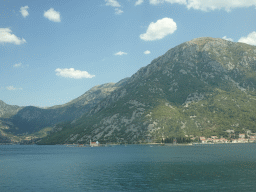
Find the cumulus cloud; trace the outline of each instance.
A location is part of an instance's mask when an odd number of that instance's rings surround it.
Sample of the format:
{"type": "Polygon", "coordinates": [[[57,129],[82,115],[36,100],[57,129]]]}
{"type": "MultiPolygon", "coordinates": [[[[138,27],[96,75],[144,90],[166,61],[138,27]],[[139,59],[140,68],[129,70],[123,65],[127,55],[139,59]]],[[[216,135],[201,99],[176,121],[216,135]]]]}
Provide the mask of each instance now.
{"type": "Polygon", "coordinates": [[[196,10],[209,11],[215,10],[222,9],[226,10],[228,12],[232,10],[230,9],[238,8],[254,6],[256,6],[256,0],[150,0],[150,4],[157,5],[157,4],[166,2],[171,3],[185,4],[188,9],[191,9],[192,8],[196,10]]]}
{"type": "Polygon", "coordinates": [[[27,11],[29,7],[28,6],[24,6],[20,8],[20,11],[23,17],[25,18],[29,15],[28,11],[27,11]]]}
{"type": "Polygon", "coordinates": [[[148,50],[144,51],[144,54],[148,54],[152,53],[148,50]]]}
{"type": "Polygon", "coordinates": [[[135,6],[139,5],[143,3],[143,0],[138,0],[135,2],[135,6]]]}
{"type": "Polygon", "coordinates": [[[0,43],[12,43],[18,45],[25,43],[26,43],[26,41],[23,37],[22,39],[11,33],[13,32],[8,28],[0,28],[0,43]]]}
{"type": "Polygon", "coordinates": [[[60,76],[68,78],[80,79],[83,78],[92,78],[96,76],[94,75],[89,74],[87,71],[74,70],[76,69],[73,68],[66,68],[62,69],[58,68],[55,71],[57,76],[60,76]]]}
{"type": "Polygon", "coordinates": [[[122,7],[121,6],[117,0],[105,0],[106,4],[106,6],[118,7],[122,7]]]}
{"type": "Polygon", "coordinates": [[[18,90],[22,90],[22,88],[16,88],[13,86],[9,86],[7,87],[6,88],[6,89],[11,91],[18,90]]]}
{"type": "Polygon", "coordinates": [[[22,63],[18,63],[13,65],[14,68],[18,68],[22,66],[22,63]]]}
{"type": "Polygon", "coordinates": [[[55,11],[53,8],[48,9],[50,10],[44,11],[44,17],[50,20],[51,21],[56,22],[60,22],[61,21],[60,16],[60,12],[55,11]]]}
{"type": "Polygon", "coordinates": [[[123,55],[127,55],[127,53],[120,51],[114,54],[115,55],[121,55],[119,56],[123,55]]]}
{"type": "Polygon", "coordinates": [[[164,18],[159,20],[155,23],[153,22],[151,22],[147,29],[146,33],[140,35],[140,38],[143,40],[148,41],[159,40],[170,34],[174,33],[177,29],[177,25],[176,24],[173,20],[174,19],[168,18],[164,18]]]}
{"type": "Polygon", "coordinates": [[[115,14],[119,15],[123,13],[123,11],[121,9],[117,8],[115,8],[115,14]]]}
{"type": "Polygon", "coordinates": [[[231,38],[229,38],[225,36],[221,38],[225,40],[232,41],[233,43],[233,39],[231,38]]]}
{"type": "Polygon", "coordinates": [[[231,9],[238,8],[254,6],[256,6],[256,1],[254,0],[217,0],[211,1],[213,0],[188,0],[187,7],[188,9],[192,8],[197,10],[208,11],[219,9],[224,9],[229,12],[231,9]]]}
{"type": "Polygon", "coordinates": [[[166,2],[174,4],[173,3],[183,4],[187,4],[187,0],[149,0],[150,4],[156,5],[162,3],[166,2]]]}
{"type": "Polygon", "coordinates": [[[121,7],[121,6],[117,0],[105,0],[106,4],[104,5],[108,6],[115,7],[115,14],[118,15],[122,14],[123,12],[124,11],[119,8],[116,7],[121,7]]]}
{"type": "Polygon", "coordinates": [[[237,41],[240,42],[252,45],[256,45],[256,32],[255,31],[253,32],[247,35],[249,36],[245,37],[242,37],[237,41]]]}

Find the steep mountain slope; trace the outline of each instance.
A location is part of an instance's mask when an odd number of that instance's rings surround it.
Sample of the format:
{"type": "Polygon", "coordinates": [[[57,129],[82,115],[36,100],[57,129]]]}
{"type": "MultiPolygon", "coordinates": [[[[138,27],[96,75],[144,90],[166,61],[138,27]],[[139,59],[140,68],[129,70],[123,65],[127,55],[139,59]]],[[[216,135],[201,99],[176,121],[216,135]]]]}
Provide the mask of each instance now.
{"type": "Polygon", "coordinates": [[[175,136],[194,135],[226,135],[225,130],[230,129],[240,132],[247,130],[256,131],[255,113],[256,109],[256,47],[241,43],[235,43],[221,39],[207,37],[194,39],[169,50],[166,54],[154,60],[147,66],[142,68],[129,79],[125,85],[114,91],[91,110],[75,121],[57,125],[52,134],[41,141],[42,144],[48,144],[72,142],[84,143],[89,142],[90,139],[102,142],[141,142],[149,140],[158,140],[175,136]]]}
{"type": "Polygon", "coordinates": [[[22,107],[14,105],[9,105],[0,100],[0,118],[7,118],[14,115],[20,110],[24,107],[22,107]]]}
{"type": "Polygon", "coordinates": [[[122,81],[117,83],[109,83],[102,85],[96,86],[91,89],[79,97],[63,105],[60,105],[47,108],[40,108],[32,106],[22,107],[6,105],[7,104],[1,104],[0,109],[2,113],[6,118],[0,118],[0,129],[6,133],[14,135],[21,134],[32,134],[37,132],[45,128],[54,126],[54,124],[62,122],[71,121],[79,117],[86,112],[90,111],[93,107],[97,104],[112,92],[121,86],[126,83],[127,78],[122,81]]]}
{"type": "Polygon", "coordinates": [[[5,133],[5,131],[9,129],[10,126],[13,126],[13,123],[7,120],[9,118],[12,116],[13,116],[18,113],[18,111],[22,110],[25,107],[22,107],[14,105],[9,105],[0,100],[0,143],[11,143],[10,137],[9,139],[5,133]]]}

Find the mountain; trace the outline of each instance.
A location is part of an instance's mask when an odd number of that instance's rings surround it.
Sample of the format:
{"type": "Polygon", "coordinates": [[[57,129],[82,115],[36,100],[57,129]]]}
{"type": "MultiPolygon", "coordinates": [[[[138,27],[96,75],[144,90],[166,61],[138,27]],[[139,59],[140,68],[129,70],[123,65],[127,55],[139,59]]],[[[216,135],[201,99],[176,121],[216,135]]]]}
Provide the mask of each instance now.
{"type": "Polygon", "coordinates": [[[114,91],[75,121],[56,125],[52,133],[41,141],[41,144],[72,143],[88,143],[90,139],[102,142],[123,142],[134,143],[150,141],[159,141],[173,137],[185,137],[185,135],[208,136],[214,135],[223,136],[228,136],[226,130],[231,129],[237,132],[244,132],[247,130],[256,131],[256,56],[256,47],[242,43],[236,43],[217,38],[204,37],[195,39],[181,44],[171,49],[161,56],[155,59],[148,65],[142,68],[131,77],[124,84],[114,91]]]}
{"type": "Polygon", "coordinates": [[[0,101],[0,118],[7,118],[14,115],[20,110],[24,107],[20,107],[15,105],[9,105],[5,103],[1,100],[0,101]]]}
{"type": "Polygon", "coordinates": [[[31,106],[21,107],[8,105],[1,101],[0,104],[0,131],[4,134],[12,134],[9,136],[35,134],[38,136],[38,133],[44,129],[48,132],[50,130],[49,127],[53,127],[56,123],[72,121],[89,111],[108,95],[115,90],[125,83],[127,79],[125,79],[117,83],[109,83],[101,85],[96,86],[89,90],[79,97],[65,104],[46,108],[42,108],[31,106]]]}

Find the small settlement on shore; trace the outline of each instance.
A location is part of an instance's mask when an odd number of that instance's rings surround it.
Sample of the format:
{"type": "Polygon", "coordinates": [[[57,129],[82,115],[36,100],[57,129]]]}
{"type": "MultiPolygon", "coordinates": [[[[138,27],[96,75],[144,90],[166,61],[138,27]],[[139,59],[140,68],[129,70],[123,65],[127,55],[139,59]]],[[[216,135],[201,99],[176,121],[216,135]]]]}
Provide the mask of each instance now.
{"type": "MultiPolygon", "coordinates": [[[[212,144],[231,143],[256,143],[256,133],[252,133],[251,131],[247,131],[244,133],[234,134],[236,133],[232,130],[226,130],[227,133],[229,133],[228,137],[223,137],[213,136],[207,137],[203,136],[185,135],[185,137],[190,138],[191,143],[177,143],[176,141],[176,137],[172,143],[166,143],[164,137],[161,143],[151,143],[153,142],[145,143],[140,143],[143,144],[147,144],[154,145],[152,144],[161,145],[176,145],[176,144],[180,145],[184,145],[203,144],[212,144]]],[[[74,144],[76,143],[70,144],[66,144],[66,146],[71,147],[98,147],[102,146],[103,147],[115,145],[116,144],[101,144],[97,141],[92,143],[91,139],[89,144],[74,144]]],[[[121,143],[115,143],[118,145],[121,143]]]]}
{"type": "Polygon", "coordinates": [[[103,146],[99,144],[101,143],[97,142],[99,141],[93,142],[90,140],[90,144],[89,145],[87,144],[78,144],[72,143],[74,144],[66,144],[67,147],[96,147],[103,146]]]}
{"type": "MultiPolygon", "coordinates": [[[[218,138],[217,136],[212,136],[208,138],[207,138],[203,136],[199,137],[199,143],[200,141],[202,144],[211,143],[256,143],[256,133],[252,133],[251,131],[247,131],[246,133],[240,134],[239,132],[238,137],[239,138],[235,138],[235,134],[234,130],[228,130],[225,132],[229,133],[229,137],[227,138],[222,137],[218,138]]],[[[198,138],[191,135],[193,137],[189,138],[193,141],[197,139],[198,139],[198,138]]]]}

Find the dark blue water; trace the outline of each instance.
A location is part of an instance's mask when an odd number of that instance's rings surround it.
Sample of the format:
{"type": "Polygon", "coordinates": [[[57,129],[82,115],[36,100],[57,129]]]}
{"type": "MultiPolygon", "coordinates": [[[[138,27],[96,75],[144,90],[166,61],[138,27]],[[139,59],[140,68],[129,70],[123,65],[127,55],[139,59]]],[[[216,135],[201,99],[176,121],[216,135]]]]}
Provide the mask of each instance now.
{"type": "Polygon", "coordinates": [[[218,145],[176,146],[160,146],[136,145],[105,147],[80,147],[52,146],[24,146],[16,145],[8,146],[0,145],[0,191],[63,191],[61,192],[70,191],[256,191],[256,144],[220,144],[218,145]]]}

